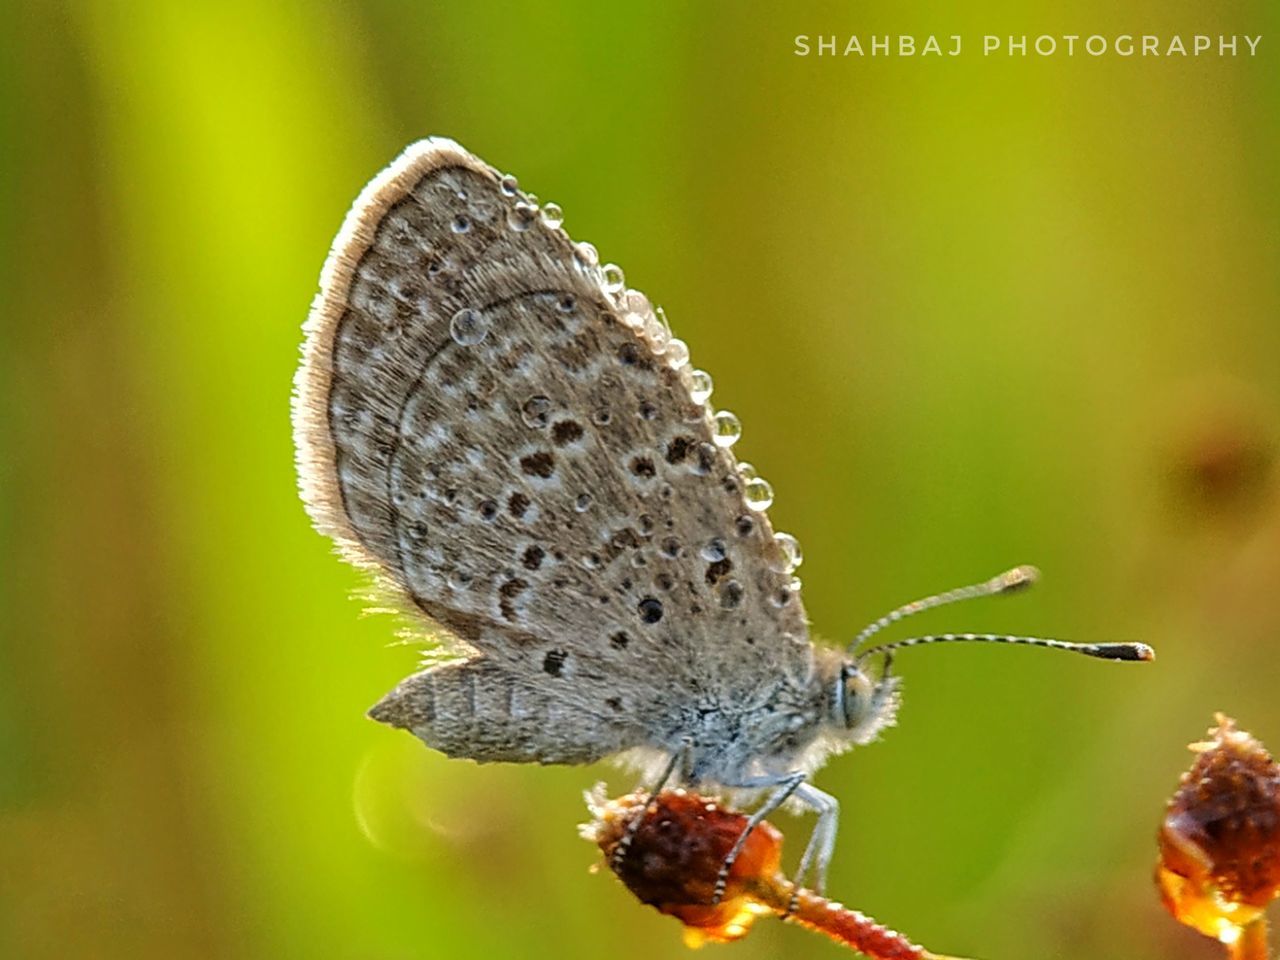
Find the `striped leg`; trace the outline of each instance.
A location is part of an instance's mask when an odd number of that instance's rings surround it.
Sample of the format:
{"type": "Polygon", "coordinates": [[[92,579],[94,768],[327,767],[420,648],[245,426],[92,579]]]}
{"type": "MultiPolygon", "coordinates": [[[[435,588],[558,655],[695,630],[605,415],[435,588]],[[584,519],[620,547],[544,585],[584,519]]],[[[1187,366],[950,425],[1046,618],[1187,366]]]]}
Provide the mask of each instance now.
{"type": "Polygon", "coordinates": [[[718,904],[723,897],[729,873],[752,831],[769,815],[780,807],[794,793],[803,786],[807,774],[797,772],[788,774],[751,778],[738,784],[725,784],[731,788],[741,788],[748,789],[764,787],[774,788],[760,807],[751,815],[745,827],[726,856],[717,876],[712,904],[718,904]]]}
{"type": "MultiPolygon", "coordinates": [[[[614,850],[611,859],[611,867],[616,873],[623,861],[654,799],[660,794],[672,777],[678,764],[686,775],[691,765],[691,741],[686,741],[684,745],[675,752],[652,788],[648,790],[645,803],[629,823],[614,850]]],[[[688,777],[682,776],[682,781],[688,777]]]]}

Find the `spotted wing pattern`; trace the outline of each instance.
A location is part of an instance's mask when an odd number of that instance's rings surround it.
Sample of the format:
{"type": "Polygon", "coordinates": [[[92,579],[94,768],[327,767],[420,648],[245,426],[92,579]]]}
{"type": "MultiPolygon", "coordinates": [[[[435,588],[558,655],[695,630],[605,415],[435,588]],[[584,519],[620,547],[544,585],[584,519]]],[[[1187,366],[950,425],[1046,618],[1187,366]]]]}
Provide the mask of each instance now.
{"type": "MultiPolygon", "coordinates": [[[[439,667],[431,690],[463,682],[473,691],[503,678],[571,715],[600,748],[667,744],[678,724],[676,709],[710,691],[749,700],[761,676],[782,669],[805,671],[811,653],[801,601],[788,570],[788,550],[750,499],[730,447],[735,422],[710,410],[705,382],[641,293],[624,289],[618,269],[598,266],[593,248],[569,241],[552,206],[541,208],[506,178],[449,140],[417,142],[363,191],[334,244],[310,318],[293,416],[302,494],[313,520],[355,564],[371,569],[485,667],[439,667]]],[[[483,760],[584,754],[542,743],[533,724],[520,727],[529,743],[490,752],[483,760]]],[[[413,710],[395,705],[407,695],[403,686],[379,707],[385,719],[412,727],[413,710]]]]}

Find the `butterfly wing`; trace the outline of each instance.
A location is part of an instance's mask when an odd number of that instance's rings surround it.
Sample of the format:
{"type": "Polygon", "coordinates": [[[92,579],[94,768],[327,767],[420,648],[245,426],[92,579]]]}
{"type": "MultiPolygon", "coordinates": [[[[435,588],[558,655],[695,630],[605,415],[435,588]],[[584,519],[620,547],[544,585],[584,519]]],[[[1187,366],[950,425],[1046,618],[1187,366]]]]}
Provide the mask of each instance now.
{"type": "Polygon", "coordinates": [[[762,672],[806,669],[810,652],[802,606],[765,513],[749,508],[735,459],[721,437],[679,345],[672,348],[643,297],[623,286],[500,174],[449,140],[417,142],[363,191],[334,244],[311,315],[295,394],[294,419],[301,492],[316,526],[335,540],[349,559],[387,581],[425,615],[493,666],[599,720],[661,728],[671,707],[715,685],[743,695],[762,672]]]}

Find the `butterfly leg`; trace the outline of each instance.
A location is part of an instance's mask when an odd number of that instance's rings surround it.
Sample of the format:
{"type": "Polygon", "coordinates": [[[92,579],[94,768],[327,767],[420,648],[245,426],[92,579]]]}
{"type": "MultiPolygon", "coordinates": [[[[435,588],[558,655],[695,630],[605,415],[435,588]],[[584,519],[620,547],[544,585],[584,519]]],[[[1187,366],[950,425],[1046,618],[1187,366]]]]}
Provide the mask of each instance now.
{"type": "Polygon", "coordinates": [[[811,868],[816,867],[814,888],[821,894],[825,889],[829,865],[833,855],[839,820],[839,804],[835,797],[807,783],[803,783],[797,788],[796,797],[817,811],[817,821],[801,859],[795,877],[798,886],[803,884],[811,868]]]}
{"type": "Polygon", "coordinates": [[[749,818],[745,827],[725,857],[717,876],[712,903],[717,905],[724,895],[729,873],[753,830],[770,814],[776,810],[805,783],[806,774],[798,772],[782,775],[751,778],[740,783],[725,785],[734,788],[750,788],[773,787],[772,791],[761,805],[749,818]]]}
{"type": "Polygon", "coordinates": [[[631,844],[653,801],[672,778],[678,765],[682,772],[681,780],[687,779],[687,774],[692,764],[692,740],[687,738],[682,747],[674,752],[652,788],[648,790],[644,806],[634,817],[616,846],[611,857],[611,864],[616,873],[619,865],[623,862],[631,844]]]}

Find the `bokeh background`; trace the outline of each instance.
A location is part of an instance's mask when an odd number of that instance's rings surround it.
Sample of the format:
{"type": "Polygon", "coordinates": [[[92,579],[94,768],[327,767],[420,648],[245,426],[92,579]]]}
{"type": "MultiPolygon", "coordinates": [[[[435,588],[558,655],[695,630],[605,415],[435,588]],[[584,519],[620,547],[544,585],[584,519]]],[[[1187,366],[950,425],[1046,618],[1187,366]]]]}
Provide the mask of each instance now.
{"type": "MultiPolygon", "coordinates": [[[[840,642],[892,605],[1033,560],[1047,575],[1040,591],[922,616],[916,630],[983,628],[1155,643],[1161,659],[1144,668],[1007,648],[941,647],[902,656],[906,706],[884,741],[833,761],[817,781],[845,804],[831,892],[940,951],[993,958],[1211,958],[1218,950],[1162,915],[1150,882],[1154,831],[1193,741],[1221,709],[1279,748],[1280,509],[1279,6],[1257,2],[977,3],[927,12],[890,3],[731,4],[457,3],[392,0],[359,3],[8,2],[0,22],[0,615],[0,956],[134,958],[683,957],[678,925],[631,901],[575,835],[583,789],[604,777],[619,793],[633,784],[612,769],[482,767],[446,760],[362,713],[416,663],[386,617],[360,618],[359,580],[309,528],[295,494],[287,402],[303,320],[329,243],[358,188],[413,138],[450,135],[566,210],[566,226],[662,304],[747,430],[737,450],[775,484],[774,522],[803,541],[805,597],[817,633],[840,642]],[[1257,59],[982,58],[982,33],[1263,33],[1257,59]],[[958,60],[796,58],[794,35],[963,32],[968,53],[958,60]]],[[[727,956],[836,957],[837,949],[801,931],[766,922],[727,956]]],[[[808,824],[782,819],[796,847],[808,824]]]]}

